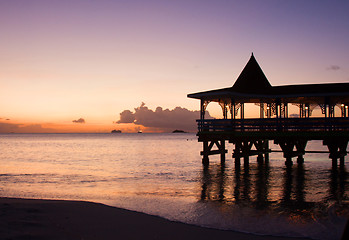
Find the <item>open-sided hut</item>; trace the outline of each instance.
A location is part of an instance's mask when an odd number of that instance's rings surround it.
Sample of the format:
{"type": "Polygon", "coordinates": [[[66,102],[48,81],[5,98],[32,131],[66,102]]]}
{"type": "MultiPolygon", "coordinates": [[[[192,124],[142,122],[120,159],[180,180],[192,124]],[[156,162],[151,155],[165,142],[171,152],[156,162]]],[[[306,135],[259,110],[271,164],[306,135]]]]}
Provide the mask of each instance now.
{"type": "Polygon", "coordinates": [[[252,53],[248,62],[232,87],[196,93],[188,94],[189,98],[200,99],[201,113],[198,122],[198,133],[199,141],[203,142],[203,163],[208,164],[208,155],[221,154],[221,160],[224,161],[226,152],[225,141],[229,141],[235,145],[233,156],[238,162],[241,156],[247,161],[249,156],[258,155],[258,160],[267,159],[270,151],[268,144],[271,139],[282,148],[287,164],[292,164],[292,157],[298,157],[298,162],[303,162],[303,157],[308,140],[322,140],[324,145],[328,146],[330,157],[336,165],[338,157],[343,165],[349,138],[349,83],[306,84],[298,85],[272,86],[269,82],[252,53]],[[205,119],[205,112],[207,107],[210,102],[216,102],[222,107],[223,119],[205,119]],[[259,106],[260,110],[259,118],[245,118],[245,103],[253,103],[259,106]],[[290,118],[288,109],[290,104],[297,106],[299,110],[298,117],[290,118]],[[315,107],[321,107],[322,117],[312,117],[312,113],[315,107]],[[215,144],[217,149],[213,150],[215,144]]]}

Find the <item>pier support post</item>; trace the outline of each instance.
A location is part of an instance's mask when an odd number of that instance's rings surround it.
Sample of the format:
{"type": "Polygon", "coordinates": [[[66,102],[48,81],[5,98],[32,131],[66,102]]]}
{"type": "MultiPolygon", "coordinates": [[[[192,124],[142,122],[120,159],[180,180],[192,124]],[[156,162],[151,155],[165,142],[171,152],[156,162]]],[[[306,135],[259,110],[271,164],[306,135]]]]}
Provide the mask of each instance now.
{"type": "Polygon", "coordinates": [[[240,158],[237,157],[234,159],[235,163],[235,167],[240,167],[240,158]]]}
{"type": "Polygon", "coordinates": [[[208,155],[209,151],[210,148],[209,143],[208,141],[203,141],[203,152],[202,150],[201,155],[203,155],[202,162],[203,165],[207,166],[209,163],[209,159],[208,155]]]}
{"type": "Polygon", "coordinates": [[[244,164],[248,164],[249,162],[249,157],[252,156],[257,155],[257,161],[259,162],[263,162],[263,155],[265,156],[265,160],[268,161],[269,159],[269,155],[268,155],[270,151],[269,146],[269,141],[266,139],[254,139],[250,140],[250,139],[246,140],[245,139],[241,140],[229,141],[235,144],[235,150],[234,148],[232,157],[236,159],[235,161],[236,161],[242,157],[244,158],[244,164]],[[253,145],[254,147],[255,145],[256,150],[252,150],[253,145]]]}
{"type": "Polygon", "coordinates": [[[286,159],[285,164],[288,166],[293,164],[292,161],[292,157],[294,157],[294,153],[293,150],[295,145],[293,141],[280,141],[274,140],[274,143],[279,145],[283,152],[284,159],[285,157],[286,159]]]}
{"type": "Polygon", "coordinates": [[[286,159],[285,164],[287,165],[291,165],[293,164],[292,159],[294,157],[298,157],[297,159],[297,163],[302,164],[304,161],[303,155],[305,154],[305,148],[307,144],[307,140],[305,139],[293,139],[283,140],[278,139],[274,140],[274,143],[279,145],[283,152],[284,158],[286,159]],[[293,149],[296,148],[295,150],[293,149]]]}
{"type": "Polygon", "coordinates": [[[340,158],[340,166],[344,166],[345,164],[344,165],[345,159],[345,157],[343,156],[341,157],[340,158]]]}
{"type": "Polygon", "coordinates": [[[330,153],[329,156],[330,159],[332,159],[332,164],[334,167],[337,166],[337,161],[339,157],[340,161],[340,165],[343,166],[344,166],[344,162],[346,154],[347,156],[347,151],[348,139],[325,139],[327,140],[323,140],[323,145],[327,145],[328,148],[330,153]]]}
{"type": "Polygon", "coordinates": [[[225,164],[225,154],[227,151],[225,148],[225,140],[221,140],[220,142],[220,146],[219,148],[221,152],[220,154],[221,154],[220,158],[222,166],[223,165],[225,164]]]}
{"type": "Polygon", "coordinates": [[[305,153],[305,149],[307,144],[307,140],[302,139],[298,139],[300,140],[297,140],[295,144],[298,156],[297,159],[297,163],[299,164],[303,164],[304,162],[304,157],[303,157],[305,153]]]}
{"type": "Polygon", "coordinates": [[[269,144],[269,140],[267,139],[258,139],[260,140],[256,140],[254,143],[256,150],[257,155],[258,153],[257,161],[259,162],[263,162],[263,156],[264,154],[264,158],[265,162],[268,162],[269,158],[269,151],[270,153],[269,144]]]}
{"type": "Polygon", "coordinates": [[[233,158],[239,158],[243,157],[244,159],[244,164],[248,164],[249,161],[250,151],[253,145],[253,142],[247,141],[236,141],[235,144],[235,148],[233,152],[233,158]]]}
{"type": "Polygon", "coordinates": [[[298,156],[297,159],[297,163],[299,164],[303,164],[304,162],[304,157],[302,156],[298,156]]]}
{"type": "Polygon", "coordinates": [[[227,150],[225,148],[225,140],[223,139],[219,139],[221,140],[203,140],[203,150],[200,154],[203,156],[202,161],[203,165],[208,165],[209,163],[209,155],[220,154],[221,163],[224,164],[225,162],[225,155],[227,152],[227,150]],[[218,149],[214,150],[211,149],[214,147],[215,144],[218,149]]]}
{"type": "Polygon", "coordinates": [[[249,165],[249,156],[244,156],[244,165],[245,167],[249,165]]]}
{"type": "Polygon", "coordinates": [[[258,155],[257,158],[257,162],[259,163],[263,163],[263,158],[264,160],[263,155],[258,155]]]}
{"type": "Polygon", "coordinates": [[[290,157],[286,157],[285,165],[288,166],[292,166],[293,165],[292,158],[290,157]]]}

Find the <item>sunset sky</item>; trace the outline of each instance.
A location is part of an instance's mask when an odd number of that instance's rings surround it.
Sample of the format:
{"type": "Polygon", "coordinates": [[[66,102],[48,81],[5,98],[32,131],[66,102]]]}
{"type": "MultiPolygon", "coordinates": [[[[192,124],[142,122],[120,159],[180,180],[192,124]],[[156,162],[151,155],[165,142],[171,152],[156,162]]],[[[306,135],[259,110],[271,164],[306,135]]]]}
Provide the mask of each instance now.
{"type": "MultiPolygon", "coordinates": [[[[189,93],[231,86],[247,62],[252,52],[272,85],[336,82],[349,82],[349,1],[294,0],[290,1],[178,0],[174,1],[156,0],[61,0],[57,1],[37,0],[0,0],[0,132],[107,132],[113,129],[122,129],[126,131],[136,131],[140,126],[132,124],[115,124],[124,110],[134,111],[144,102],[146,107],[155,112],[157,107],[162,107],[161,111],[183,108],[171,113],[199,110],[199,101],[185,97],[189,93]]],[[[218,116],[213,107],[210,115],[218,116]]],[[[162,131],[160,127],[148,130],[162,131]]]]}

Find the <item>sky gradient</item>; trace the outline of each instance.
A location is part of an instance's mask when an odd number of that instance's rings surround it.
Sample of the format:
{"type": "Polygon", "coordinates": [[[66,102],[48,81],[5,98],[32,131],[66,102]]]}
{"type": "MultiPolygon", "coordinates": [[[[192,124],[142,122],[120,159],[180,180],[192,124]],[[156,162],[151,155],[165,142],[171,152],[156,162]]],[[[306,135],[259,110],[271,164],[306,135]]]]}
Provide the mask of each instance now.
{"type": "MultiPolygon", "coordinates": [[[[280,1],[186,0],[168,1],[100,0],[38,1],[0,0],[0,132],[7,132],[10,126],[14,132],[46,131],[55,132],[108,132],[114,128],[136,131],[138,126],[127,124],[117,125],[121,112],[139,107],[143,101],[153,112],[158,107],[171,110],[179,107],[194,111],[199,109],[199,101],[185,97],[189,93],[232,86],[253,52],[262,69],[272,85],[314,83],[349,82],[349,1],[280,1]],[[82,118],[86,123],[72,122],[82,118]]],[[[211,108],[211,116],[218,116],[217,108],[211,108]]]]}

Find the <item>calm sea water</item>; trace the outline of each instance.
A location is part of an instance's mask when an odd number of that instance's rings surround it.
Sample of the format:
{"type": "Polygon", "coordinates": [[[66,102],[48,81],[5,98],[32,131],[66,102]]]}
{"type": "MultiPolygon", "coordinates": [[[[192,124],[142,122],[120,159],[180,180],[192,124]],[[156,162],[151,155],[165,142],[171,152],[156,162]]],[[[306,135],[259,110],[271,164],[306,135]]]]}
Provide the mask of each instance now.
{"type": "MultiPolygon", "coordinates": [[[[210,165],[207,169],[202,166],[199,152],[203,149],[194,134],[124,134],[0,134],[0,196],[7,197],[54,199],[87,200],[161,216],[173,220],[210,227],[267,235],[309,237],[315,239],[339,239],[349,215],[348,196],[348,176],[346,167],[333,168],[327,154],[305,154],[305,164],[300,167],[296,164],[288,168],[284,165],[284,160],[281,153],[271,153],[269,163],[257,163],[256,157],[251,157],[249,166],[236,166],[230,156],[234,145],[229,145],[226,164],[221,166],[218,156],[210,156],[210,165]]],[[[306,150],[326,150],[320,141],[310,141],[306,150]]],[[[277,146],[271,145],[273,149],[279,150],[277,146]]]]}

